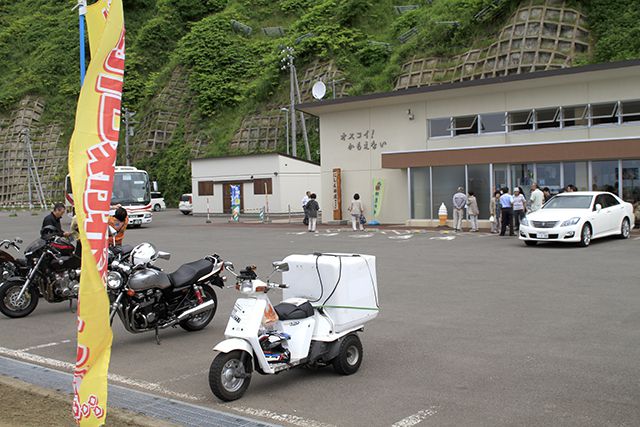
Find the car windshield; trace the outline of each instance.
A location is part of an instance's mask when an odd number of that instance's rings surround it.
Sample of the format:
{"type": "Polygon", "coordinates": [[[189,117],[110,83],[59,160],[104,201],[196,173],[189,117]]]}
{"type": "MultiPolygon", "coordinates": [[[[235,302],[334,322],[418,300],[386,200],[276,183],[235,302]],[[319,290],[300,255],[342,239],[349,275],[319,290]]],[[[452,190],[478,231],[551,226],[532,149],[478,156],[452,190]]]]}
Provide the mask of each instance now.
{"type": "Polygon", "coordinates": [[[554,197],[547,202],[543,207],[543,209],[590,209],[591,203],[593,196],[589,195],[576,195],[574,196],[558,196],[554,197]]]}
{"type": "Polygon", "coordinates": [[[117,172],[114,177],[114,181],[112,199],[112,204],[133,205],[143,205],[150,203],[150,195],[149,180],[147,174],[143,172],[117,172]]]}
{"type": "Polygon", "coordinates": [[[190,200],[190,196],[188,195],[182,195],[180,199],[180,201],[187,202],[191,201],[190,200]]]}

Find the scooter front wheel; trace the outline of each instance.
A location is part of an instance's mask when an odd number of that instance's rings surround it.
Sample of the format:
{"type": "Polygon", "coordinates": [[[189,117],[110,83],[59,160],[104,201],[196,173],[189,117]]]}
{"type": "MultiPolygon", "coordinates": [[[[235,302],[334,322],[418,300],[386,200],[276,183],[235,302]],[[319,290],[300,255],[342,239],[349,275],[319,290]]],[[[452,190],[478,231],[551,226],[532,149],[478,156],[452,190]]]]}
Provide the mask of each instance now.
{"type": "Polygon", "coordinates": [[[209,373],[209,384],[212,391],[215,396],[224,401],[231,401],[236,400],[242,397],[249,386],[251,378],[251,370],[250,366],[251,360],[251,356],[245,354],[245,361],[247,365],[243,362],[243,351],[239,350],[235,350],[228,353],[221,353],[216,356],[211,365],[209,373]]]}

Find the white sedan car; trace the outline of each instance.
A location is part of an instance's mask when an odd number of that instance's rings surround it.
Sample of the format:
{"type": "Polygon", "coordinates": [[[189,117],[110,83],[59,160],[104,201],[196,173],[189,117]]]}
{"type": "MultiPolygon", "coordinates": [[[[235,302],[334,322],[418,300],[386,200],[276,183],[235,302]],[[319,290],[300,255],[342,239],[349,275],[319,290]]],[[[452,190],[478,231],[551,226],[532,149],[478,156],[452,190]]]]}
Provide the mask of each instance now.
{"type": "Polygon", "coordinates": [[[539,242],[574,242],[581,246],[588,246],[592,239],[616,234],[625,239],[629,237],[633,218],[633,206],[610,192],[566,192],[558,195],[550,199],[540,210],[528,214],[520,223],[519,238],[532,247],[539,242]]]}

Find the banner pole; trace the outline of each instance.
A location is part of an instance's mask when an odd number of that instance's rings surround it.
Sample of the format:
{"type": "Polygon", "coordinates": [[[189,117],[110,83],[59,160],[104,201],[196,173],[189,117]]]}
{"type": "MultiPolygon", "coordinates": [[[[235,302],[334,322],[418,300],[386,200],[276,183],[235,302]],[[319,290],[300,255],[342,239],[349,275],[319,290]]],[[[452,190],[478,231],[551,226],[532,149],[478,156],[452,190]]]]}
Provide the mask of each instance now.
{"type": "Polygon", "coordinates": [[[87,4],[86,0],[78,0],[79,26],[79,36],[80,58],[80,84],[82,88],[86,73],[86,64],[85,41],[85,16],[86,12],[87,4]]]}

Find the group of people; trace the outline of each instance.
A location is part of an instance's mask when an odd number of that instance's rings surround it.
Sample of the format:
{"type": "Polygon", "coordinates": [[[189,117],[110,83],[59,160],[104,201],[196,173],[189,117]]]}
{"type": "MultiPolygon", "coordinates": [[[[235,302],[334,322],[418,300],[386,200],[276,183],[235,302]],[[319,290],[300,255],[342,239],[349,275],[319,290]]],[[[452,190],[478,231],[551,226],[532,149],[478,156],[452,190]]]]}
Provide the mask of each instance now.
{"type": "MultiPolygon", "coordinates": [[[[304,214],[303,224],[308,225],[308,232],[316,232],[318,213],[320,209],[316,194],[309,191],[308,190],[302,200],[302,207],[304,214]]],[[[348,208],[351,218],[351,222],[353,231],[364,231],[364,225],[366,222],[364,215],[364,207],[361,201],[358,193],[355,193],[351,202],[348,208]]]]}
{"type": "MultiPolygon", "coordinates": [[[[522,187],[515,187],[512,194],[507,186],[494,193],[489,204],[489,209],[491,228],[491,233],[504,235],[509,227],[509,235],[514,236],[519,229],[521,220],[527,213],[539,210],[552,196],[550,189],[546,187],[540,189],[535,181],[530,187],[531,192],[528,201],[522,187]]],[[[478,232],[478,222],[479,208],[474,192],[465,193],[463,187],[459,187],[453,197],[453,227],[455,232],[462,231],[462,221],[464,217],[464,211],[466,208],[471,226],[470,232],[478,232]]],[[[570,184],[565,187],[564,192],[578,191],[576,186],[570,184]]]]}
{"type": "MultiPolygon", "coordinates": [[[[55,203],[53,209],[43,220],[41,230],[41,235],[52,233],[59,236],[79,239],[79,231],[75,211],[71,222],[70,231],[66,232],[62,229],[61,220],[66,211],[65,205],[61,203],[55,203]]],[[[119,205],[116,205],[114,214],[109,216],[108,225],[112,233],[109,239],[109,245],[121,246],[128,223],[128,215],[126,209],[119,205]]],[[[78,239],[77,246],[79,254],[80,252],[80,241],[78,239]]]]}

